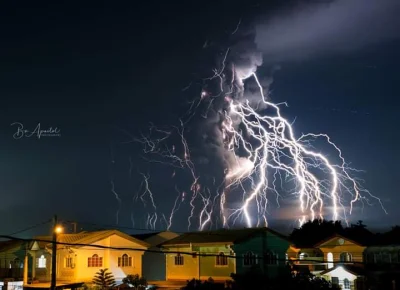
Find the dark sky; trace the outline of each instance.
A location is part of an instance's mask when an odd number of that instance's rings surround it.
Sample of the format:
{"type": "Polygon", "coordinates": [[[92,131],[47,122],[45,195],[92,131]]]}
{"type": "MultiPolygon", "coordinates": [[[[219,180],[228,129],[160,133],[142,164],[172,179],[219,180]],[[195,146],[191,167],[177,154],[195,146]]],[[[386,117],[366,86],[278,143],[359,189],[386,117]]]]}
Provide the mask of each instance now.
{"type": "MultiPolygon", "coordinates": [[[[263,5],[246,1],[244,5],[236,1],[187,1],[186,5],[160,1],[141,3],[134,1],[99,1],[62,4],[58,1],[35,3],[28,1],[6,1],[0,5],[0,94],[1,98],[0,127],[0,192],[1,234],[12,233],[48,219],[57,213],[62,220],[74,220],[86,227],[85,221],[101,226],[116,224],[117,201],[112,191],[111,180],[123,203],[119,212],[119,226],[132,227],[131,213],[137,217],[135,227],[143,228],[143,206],[133,207],[132,199],[143,180],[139,172],[150,173],[150,187],[161,210],[170,208],[177,196],[170,179],[173,169],[166,167],[149,172],[150,166],[140,157],[141,147],[138,143],[120,144],[131,139],[123,130],[134,136],[147,131],[150,121],[160,126],[174,124],[186,110],[189,101],[199,95],[201,88],[195,86],[185,92],[181,90],[191,82],[196,82],[215,66],[216,56],[202,48],[205,41],[215,42],[234,29],[240,19],[258,25],[258,41],[264,52],[265,67],[260,69],[261,74],[277,64],[281,67],[274,74],[271,96],[274,102],[289,102],[283,114],[295,123],[296,132],[325,132],[341,147],[346,159],[355,167],[367,171],[357,175],[365,180],[365,187],[384,202],[388,215],[376,203],[356,212],[352,220],[362,219],[372,228],[381,229],[398,223],[400,216],[396,206],[399,202],[397,184],[400,160],[398,131],[400,45],[394,33],[381,28],[368,34],[377,41],[354,40],[354,32],[346,34],[346,26],[338,19],[339,28],[328,33],[329,40],[320,47],[322,31],[315,31],[316,39],[301,36],[301,26],[292,36],[271,30],[267,20],[274,15],[284,23],[276,21],[273,28],[289,26],[291,17],[280,17],[286,10],[272,3],[263,5]],[[59,127],[61,137],[25,137],[17,140],[13,138],[16,128],[12,122],[19,122],[31,131],[40,123],[43,129],[59,127]],[[276,44],[270,48],[263,37],[267,37],[276,44]],[[292,47],[283,53],[282,48],[292,47]]],[[[287,229],[294,224],[283,208],[282,213],[271,217],[271,223],[287,229]]],[[[183,231],[187,226],[180,215],[171,230],[183,231]]],[[[364,32],[363,22],[349,23],[364,32]]],[[[314,26],[306,24],[304,31],[314,26]]],[[[179,182],[181,187],[187,186],[186,182],[179,182]]]]}

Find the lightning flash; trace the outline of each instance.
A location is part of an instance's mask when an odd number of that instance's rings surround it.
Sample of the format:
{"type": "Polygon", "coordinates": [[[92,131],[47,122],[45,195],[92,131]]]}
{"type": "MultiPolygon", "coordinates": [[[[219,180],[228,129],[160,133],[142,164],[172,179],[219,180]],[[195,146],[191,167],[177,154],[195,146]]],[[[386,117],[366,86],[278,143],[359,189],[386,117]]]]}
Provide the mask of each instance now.
{"type": "MultiPolygon", "coordinates": [[[[298,205],[298,215],[293,215],[300,225],[309,220],[329,218],[335,220],[343,219],[347,222],[348,217],[352,212],[356,202],[371,204],[371,200],[376,200],[385,211],[380,199],[361,186],[360,180],[355,177],[360,171],[353,168],[345,161],[341,149],[325,134],[296,134],[292,123],[282,115],[281,110],[287,103],[276,104],[272,102],[256,73],[257,67],[261,64],[253,62],[243,67],[229,60],[230,48],[223,53],[220,68],[212,70],[214,75],[204,80],[208,82],[215,82],[215,92],[207,87],[202,89],[198,98],[192,102],[185,121],[180,120],[180,126],[167,130],[161,130],[152,125],[151,130],[159,134],[159,137],[145,136],[138,140],[142,143],[146,154],[155,154],[161,158],[158,162],[173,166],[172,179],[176,179],[177,170],[187,169],[192,181],[187,191],[182,192],[178,191],[169,218],[164,218],[169,230],[178,211],[186,204],[189,208],[188,227],[192,227],[196,218],[196,227],[201,230],[221,223],[225,228],[239,223],[245,223],[248,227],[268,225],[268,210],[274,201],[279,207],[279,200],[285,198],[294,198],[298,205]],[[210,111],[220,119],[215,125],[225,165],[223,180],[219,183],[214,180],[215,189],[208,184],[202,184],[202,177],[195,166],[189,144],[185,137],[185,127],[201,108],[205,108],[199,115],[207,122],[210,111]],[[174,130],[178,137],[180,152],[177,144],[159,146],[173,135],[174,130]],[[321,142],[332,149],[329,156],[322,153],[315,146],[321,142]]],[[[146,183],[146,194],[151,195],[152,209],[156,209],[146,176],[144,176],[146,183]]],[[[149,218],[149,222],[154,229],[158,214],[153,213],[149,218]]]]}

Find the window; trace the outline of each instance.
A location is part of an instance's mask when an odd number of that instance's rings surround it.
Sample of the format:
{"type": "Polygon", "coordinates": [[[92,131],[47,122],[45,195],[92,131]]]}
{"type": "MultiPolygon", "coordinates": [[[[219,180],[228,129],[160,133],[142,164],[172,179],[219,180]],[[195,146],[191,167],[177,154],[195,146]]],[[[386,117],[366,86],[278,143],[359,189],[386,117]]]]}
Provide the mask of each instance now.
{"type": "Polygon", "coordinates": [[[132,257],[130,257],[126,254],[122,255],[122,257],[118,257],[118,267],[131,267],[132,265],[132,257]]]}
{"type": "Polygon", "coordinates": [[[18,259],[20,258],[15,258],[13,262],[14,267],[12,268],[23,268],[23,263],[20,263],[22,262],[18,259]]]}
{"type": "Polygon", "coordinates": [[[247,252],[244,256],[243,265],[246,266],[251,266],[257,264],[257,256],[252,252],[251,251],[247,252]]]}
{"type": "Polygon", "coordinates": [[[344,289],[350,289],[350,282],[346,277],[344,280],[344,289]]]}
{"type": "Polygon", "coordinates": [[[332,277],[331,280],[333,285],[338,285],[339,283],[339,278],[337,277],[332,277]]]}
{"type": "Polygon", "coordinates": [[[174,257],[175,263],[175,265],[180,265],[178,266],[184,265],[184,257],[179,254],[178,254],[174,257]]]}
{"type": "Polygon", "coordinates": [[[36,267],[39,268],[46,268],[46,259],[44,255],[41,255],[40,257],[36,259],[36,267]]]}
{"type": "Polygon", "coordinates": [[[95,254],[93,256],[88,258],[88,267],[102,267],[103,265],[103,258],[98,256],[99,255],[95,254]]]}
{"type": "Polygon", "coordinates": [[[271,265],[277,265],[278,263],[278,255],[272,252],[266,252],[264,255],[264,264],[271,265]]]}
{"type": "Polygon", "coordinates": [[[300,260],[304,260],[308,258],[310,256],[306,253],[300,253],[299,258],[300,260]]]}
{"type": "Polygon", "coordinates": [[[347,252],[344,252],[340,254],[340,261],[343,262],[351,262],[352,260],[352,256],[351,254],[347,252]]]}
{"type": "Polygon", "coordinates": [[[218,256],[216,258],[216,266],[227,266],[228,264],[228,259],[223,252],[220,252],[218,256]]]}
{"type": "Polygon", "coordinates": [[[74,266],[75,266],[73,262],[73,258],[71,257],[66,257],[65,260],[65,267],[68,268],[74,268],[74,266]]]}
{"type": "Polygon", "coordinates": [[[328,267],[328,269],[330,269],[334,267],[333,260],[333,255],[330,251],[327,255],[328,267]]]}

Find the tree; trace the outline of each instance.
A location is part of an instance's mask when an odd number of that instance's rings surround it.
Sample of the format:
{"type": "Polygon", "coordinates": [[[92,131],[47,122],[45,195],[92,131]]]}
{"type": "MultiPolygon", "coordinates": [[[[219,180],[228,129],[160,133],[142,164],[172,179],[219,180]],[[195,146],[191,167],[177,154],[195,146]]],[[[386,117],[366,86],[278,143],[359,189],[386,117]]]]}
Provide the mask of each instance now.
{"type": "Polygon", "coordinates": [[[100,269],[95,275],[92,282],[96,285],[101,287],[101,289],[109,289],[115,286],[115,280],[113,274],[109,272],[107,268],[103,269],[100,269]]]}
{"type": "Polygon", "coordinates": [[[315,220],[304,223],[300,228],[294,229],[290,236],[291,240],[298,246],[303,247],[313,247],[317,243],[334,235],[335,234],[343,234],[344,229],[340,221],[331,221],[315,219],[315,220]]]}
{"type": "Polygon", "coordinates": [[[140,277],[137,273],[136,275],[128,275],[124,278],[122,282],[125,284],[129,284],[133,286],[136,289],[145,289],[147,285],[147,281],[144,277],[140,277]]]}

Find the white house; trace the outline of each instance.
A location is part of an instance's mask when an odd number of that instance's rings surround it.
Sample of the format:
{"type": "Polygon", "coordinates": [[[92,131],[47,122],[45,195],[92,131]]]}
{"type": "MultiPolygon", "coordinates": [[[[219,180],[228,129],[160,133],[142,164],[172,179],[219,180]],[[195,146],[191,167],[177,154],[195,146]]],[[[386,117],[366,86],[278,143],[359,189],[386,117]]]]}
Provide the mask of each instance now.
{"type": "MultiPolygon", "coordinates": [[[[59,244],[57,248],[57,281],[65,283],[86,282],[91,282],[95,274],[101,269],[107,268],[114,276],[118,283],[129,274],[137,274],[142,275],[142,257],[144,252],[151,246],[147,243],[116,230],[103,230],[105,231],[84,232],[73,234],[58,234],[57,241],[65,244],[59,244]]],[[[35,262],[32,269],[32,276],[34,280],[45,281],[49,281],[51,272],[51,243],[47,242],[51,240],[50,236],[44,237],[35,237],[35,241],[31,246],[29,251],[35,262]]]]}

